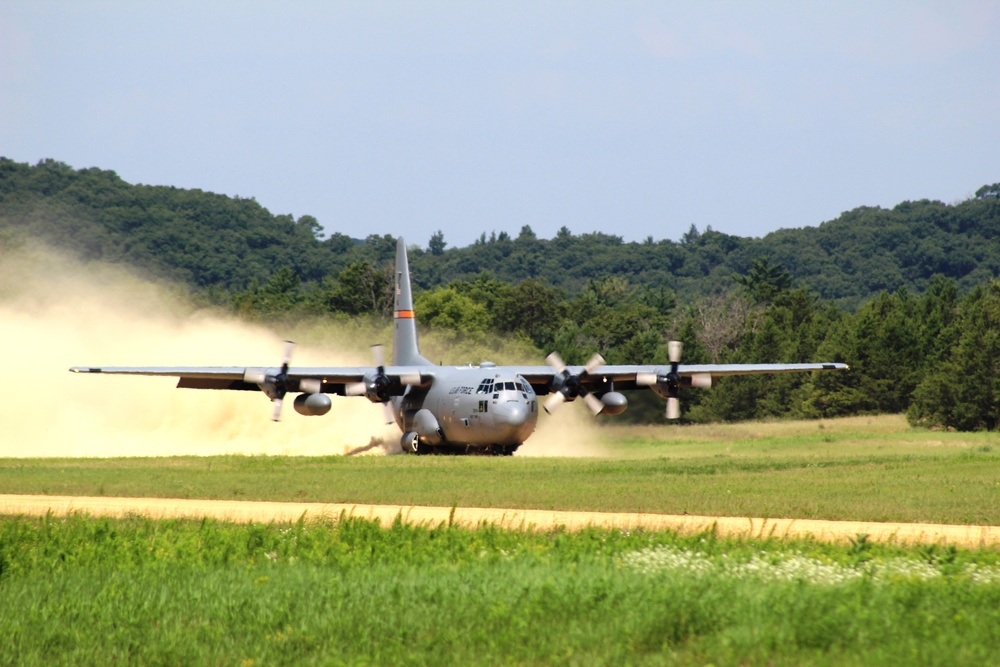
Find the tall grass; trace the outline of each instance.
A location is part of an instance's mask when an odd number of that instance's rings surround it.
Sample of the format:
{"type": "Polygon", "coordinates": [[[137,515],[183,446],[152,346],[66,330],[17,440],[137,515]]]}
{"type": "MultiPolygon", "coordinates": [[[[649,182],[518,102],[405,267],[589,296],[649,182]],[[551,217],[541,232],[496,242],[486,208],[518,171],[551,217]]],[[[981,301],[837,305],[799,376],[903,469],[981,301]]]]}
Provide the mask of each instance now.
{"type": "Polygon", "coordinates": [[[684,538],[668,533],[597,531],[540,533],[394,525],[351,519],[328,523],[234,525],[208,520],[157,521],[135,517],[118,520],[74,516],[0,521],[0,664],[706,664],[987,664],[1000,651],[1000,585],[982,573],[1000,573],[1000,553],[928,547],[910,550],[858,541],[848,548],[809,542],[736,541],[705,535],[684,538]],[[824,569],[855,574],[837,580],[816,575],[824,569]]]}

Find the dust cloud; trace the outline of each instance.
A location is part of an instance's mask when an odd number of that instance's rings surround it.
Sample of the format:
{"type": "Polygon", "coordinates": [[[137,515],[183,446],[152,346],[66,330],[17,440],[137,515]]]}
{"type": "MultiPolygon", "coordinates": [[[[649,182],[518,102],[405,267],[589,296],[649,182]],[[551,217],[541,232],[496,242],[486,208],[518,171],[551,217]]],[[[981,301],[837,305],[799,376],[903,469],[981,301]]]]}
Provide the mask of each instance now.
{"type": "MultiPolygon", "coordinates": [[[[278,366],[283,352],[282,336],[265,329],[251,326],[219,314],[196,310],[180,295],[116,267],[81,263],[45,248],[31,247],[15,251],[0,248],[0,337],[4,362],[5,397],[0,404],[0,457],[88,457],[247,454],[289,455],[372,454],[398,450],[398,428],[384,425],[382,407],[361,399],[332,397],[334,407],[326,417],[304,417],[294,412],[290,399],[285,402],[282,423],[271,422],[272,405],[262,393],[175,389],[175,378],[80,375],[67,372],[71,365],[146,365],[278,366]],[[385,449],[372,444],[379,440],[389,443],[385,449]]],[[[370,365],[367,341],[325,327],[323,344],[296,347],[292,365],[370,365]]]]}
{"type": "MultiPolygon", "coordinates": [[[[540,410],[538,424],[535,434],[520,447],[515,455],[529,457],[602,457],[611,455],[604,443],[600,427],[581,401],[563,404],[552,416],[540,410]]],[[[541,397],[538,402],[543,403],[545,397],[541,397]]]]}

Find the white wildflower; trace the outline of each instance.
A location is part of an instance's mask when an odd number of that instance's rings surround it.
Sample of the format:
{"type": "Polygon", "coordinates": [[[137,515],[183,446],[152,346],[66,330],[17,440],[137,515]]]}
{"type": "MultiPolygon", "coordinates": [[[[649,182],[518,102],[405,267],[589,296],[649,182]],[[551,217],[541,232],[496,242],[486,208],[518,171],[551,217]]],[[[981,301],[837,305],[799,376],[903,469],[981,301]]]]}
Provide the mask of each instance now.
{"type": "MultiPolygon", "coordinates": [[[[785,554],[766,553],[754,555],[748,560],[741,560],[725,554],[712,558],[701,552],[663,546],[626,553],[620,559],[622,566],[640,573],[680,572],[696,578],[709,575],[769,582],[786,582],[803,581],[819,585],[836,586],[860,580],[866,576],[876,583],[885,583],[902,580],[928,581],[944,576],[939,566],[921,560],[901,558],[885,559],[873,559],[856,566],[833,563],[795,553],[785,554]]],[[[993,566],[980,566],[970,563],[959,572],[974,583],[988,585],[1000,584],[1000,568],[993,566]]]]}

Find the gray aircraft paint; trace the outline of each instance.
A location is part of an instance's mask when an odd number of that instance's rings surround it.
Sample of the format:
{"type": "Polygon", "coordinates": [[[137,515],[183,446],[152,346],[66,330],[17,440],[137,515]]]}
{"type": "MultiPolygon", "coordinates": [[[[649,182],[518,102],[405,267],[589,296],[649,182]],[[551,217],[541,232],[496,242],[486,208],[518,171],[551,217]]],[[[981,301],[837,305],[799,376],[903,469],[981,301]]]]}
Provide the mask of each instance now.
{"type": "Polygon", "coordinates": [[[419,354],[413,301],[406,248],[403,238],[399,238],[397,242],[395,274],[393,364],[399,366],[429,366],[433,364],[419,354]]]}

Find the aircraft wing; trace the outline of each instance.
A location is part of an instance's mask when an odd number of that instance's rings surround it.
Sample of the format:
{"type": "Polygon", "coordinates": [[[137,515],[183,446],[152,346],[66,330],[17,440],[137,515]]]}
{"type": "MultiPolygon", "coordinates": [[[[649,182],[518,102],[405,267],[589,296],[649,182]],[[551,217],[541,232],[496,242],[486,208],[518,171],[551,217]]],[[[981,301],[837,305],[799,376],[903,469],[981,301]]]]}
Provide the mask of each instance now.
{"type": "MultiPolygon", "coordinates": [[[[276,367],[204,367],[198,366],[176,367],[129,367],[107,366],[101,367],[79,366],[70,368],[70,372],[117,375],[161,376],[178,378],[177,388],[261,391],[259,381],[278,376],[283,369],[276,367]]],[[[362,382],[378,373],[379,368],[372,367],[288,367],[287,372],[287,390],[293,392],[305,390],[299,386],[305,381],[319,382],[320,391],[327,394],[345,395],[347,386],[362,382]]],[[[433,378],[434,367],[400,366],[387,366],[382,369],[387,378],[410,384],[425,384],[433,378]],[[419,383],[414,381],[419,375],[419,383]]]]}
{"type": "MultiPolygon", "coordinates": [[[[849,369],[844,363],[792,363],[788,364],[678,364],[677,373],[683,384],[703,386],[713,382],[715,378],[725,376],[806,372],[849,369]]],[[[613,383],[616,390],[627,390],[648,386],[650,377],[663,377],[671,372],[671,365],[610,365],[597,367],[592,373],[584,374],[585,366],[567,366],[566,370],[572,375],[579,376],[584,385],[590,390],[595,390],[608,383],[613,383]]],[[[526,379],[539,394],[547,394],[554,377],[560,374],[550,366],[524,366],[511,368],[526,379]]]]}
{"type": "MultiPolygon", "coordinates": [[[[698,383],[698,378],[705,378],[709,376],[713,379],[726,376],[810,372],[832,370],[846,370],[848,366],[842,363],[792,363],[788,364],[678,364],[677,373],[685,383],[698,383]]],[[[671,365],[663,366],[610,366],[598,369],[596,375],[613,374],[617,381],[627,383],[629,379],[641,378],[642,374],[656,373],[658,377],[670,373],[671,365]]]]}

